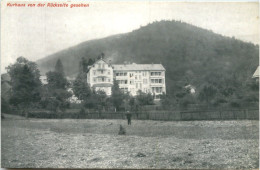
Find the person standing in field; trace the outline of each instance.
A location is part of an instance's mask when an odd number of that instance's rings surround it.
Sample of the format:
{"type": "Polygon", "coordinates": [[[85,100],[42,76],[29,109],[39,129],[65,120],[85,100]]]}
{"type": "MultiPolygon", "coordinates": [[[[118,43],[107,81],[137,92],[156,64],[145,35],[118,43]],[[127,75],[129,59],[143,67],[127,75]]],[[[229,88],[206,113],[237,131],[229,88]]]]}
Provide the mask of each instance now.
{"type": "Polygon", "coordinates": [[[132,115],[128,110],[126,116],[128,121],[128,125],[131,125],[131,119],[132,115]]]}

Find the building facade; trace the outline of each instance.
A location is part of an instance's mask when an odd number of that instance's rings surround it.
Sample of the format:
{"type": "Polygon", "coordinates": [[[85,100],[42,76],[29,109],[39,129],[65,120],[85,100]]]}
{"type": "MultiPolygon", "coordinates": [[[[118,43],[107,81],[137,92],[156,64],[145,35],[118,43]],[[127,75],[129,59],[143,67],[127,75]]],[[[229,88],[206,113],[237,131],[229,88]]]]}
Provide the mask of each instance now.
{"type": "Polygon", "coordinates": [[[113,69],[111,65],[107,63],[102,59],[101,59],[97,61],[93,64],[93,65],[89,67],[88,75],[87,76],[87,82],[89,83],[90,87],[94,89],[96,91],[100,90],[105,92],[107,95],[111,95],[111,89],[113,85],[113,69]]]}
{"type": "Polygon", "coordinates": [[[134,64],[111,65],[105,62],[104,60],[100,59],[89,68],[88,77],[88,82],[93,89],[98,90],[103,90],[107,95],[111,95],[111,89],[113,85],[113,78],[117,81],[121,90],[125,92],[129,92],[133,96],[137,95],[137,92],[140,90],[145,93],[150,93],[154,95],[155,99],[159,99],[159,95],[166,93],[165,76],[165,68],[160,64],[138,64],[132,63],[134,64]]]}

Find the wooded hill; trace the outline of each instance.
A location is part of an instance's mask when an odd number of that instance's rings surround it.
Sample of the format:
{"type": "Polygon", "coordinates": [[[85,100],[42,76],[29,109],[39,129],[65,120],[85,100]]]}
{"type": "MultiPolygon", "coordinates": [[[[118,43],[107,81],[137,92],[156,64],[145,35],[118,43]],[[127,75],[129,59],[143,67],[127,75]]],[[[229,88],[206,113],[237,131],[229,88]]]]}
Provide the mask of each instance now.
{"type": "Polygon", "coordinates": [[[101,39],[87,41],[75,46],[61,51],[37,61],[37,63],[42,74],[54,68],[54,66],[58,58],[62,61],[66,76],[76,76],[79,71],[79,62],[82,57],[94,59],[103,52],[106,60],[110,60],[114,63],[133,62],[139,64],[160,63],[166,68],[166,81],[167,93],[173,95],[180,92],[184,86],[190,84],[199,90],[207,85],[212,85],[217,89],[227,90],[230,89],[238,95],[246,83],[252,80],[252,76],[259,63],[259,46],[251,43],[247,43],[237,39],[223,36],[201,28],[185,23],[178,21],[162,21],[155,22],[126,34],[116,35],[101,39]]]}

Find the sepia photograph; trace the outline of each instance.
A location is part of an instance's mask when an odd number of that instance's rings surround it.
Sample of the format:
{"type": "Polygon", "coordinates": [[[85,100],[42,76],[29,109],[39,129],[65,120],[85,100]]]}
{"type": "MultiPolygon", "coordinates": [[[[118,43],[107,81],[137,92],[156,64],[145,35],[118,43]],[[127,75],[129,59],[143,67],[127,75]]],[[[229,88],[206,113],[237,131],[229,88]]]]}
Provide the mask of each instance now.
{"type": "Polygon", "coordinates": [[[26,0],[28,1],[2,0],[1,5],[1,168],[34,168],[135,169],[259,169],[259,1],[243,2],[188,2],[146,0],[138,1],[80,1],[76,0],[60,1],[26,0]]]}

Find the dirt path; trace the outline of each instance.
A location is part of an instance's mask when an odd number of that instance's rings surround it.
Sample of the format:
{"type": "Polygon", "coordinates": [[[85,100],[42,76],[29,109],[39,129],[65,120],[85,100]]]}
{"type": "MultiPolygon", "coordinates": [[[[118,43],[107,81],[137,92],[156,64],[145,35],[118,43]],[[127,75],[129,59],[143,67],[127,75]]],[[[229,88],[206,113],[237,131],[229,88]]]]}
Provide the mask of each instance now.
{"type": "Polygon", "coordinates": [[[145,121],[135,121],[131,127],[127,126],[125,121],[119,120],[37,120],[7,120],[2,120],[2,167],[9,168],[95,168],[236,168],[245,169],[258,168],[258,121],[219,121],[171,122],[145,121]],[[126,128],[127,136],[122,136],[117,135],[120,123],[126,128]]]}

